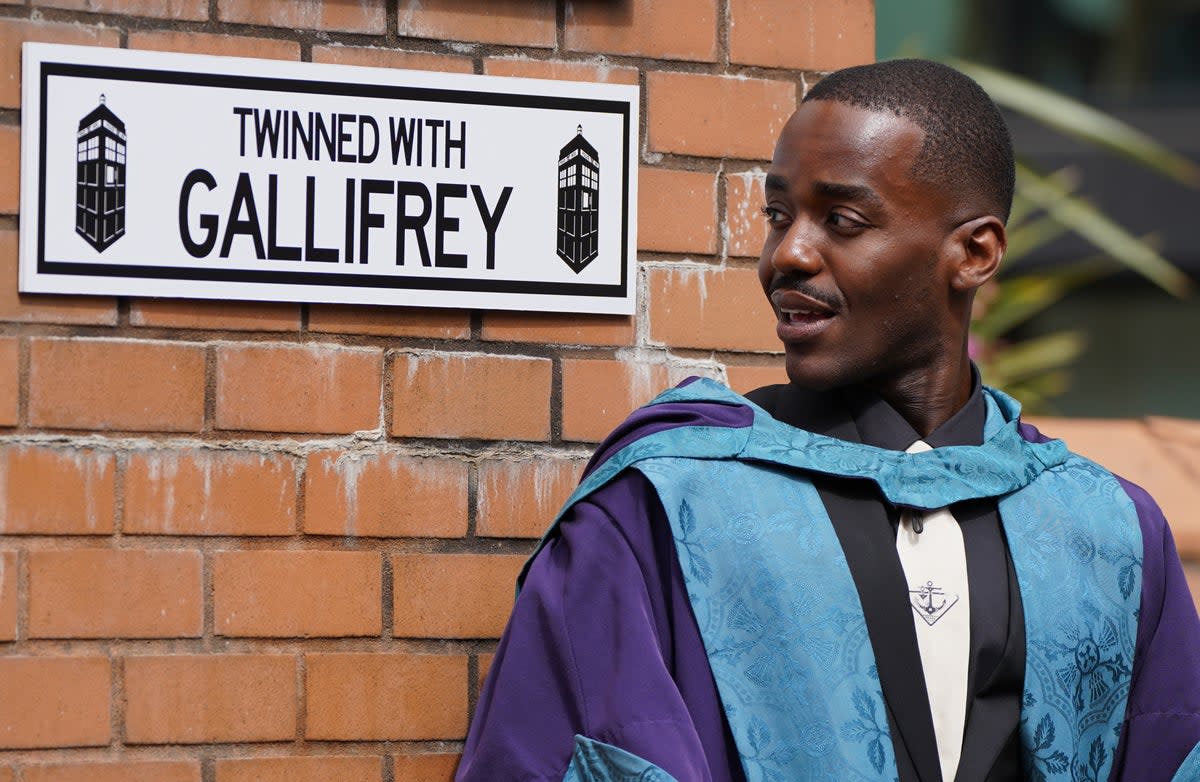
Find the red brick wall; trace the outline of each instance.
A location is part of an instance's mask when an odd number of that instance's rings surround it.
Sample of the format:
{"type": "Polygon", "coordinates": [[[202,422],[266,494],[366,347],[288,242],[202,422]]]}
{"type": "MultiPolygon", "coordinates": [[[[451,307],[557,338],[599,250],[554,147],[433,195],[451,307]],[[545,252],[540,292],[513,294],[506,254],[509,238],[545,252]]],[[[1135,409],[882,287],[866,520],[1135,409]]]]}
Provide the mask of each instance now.
{"type": "Polygon", "coordinates": [[[819,73],[873,57],[873,4],[868,0],[613,0],[0,0],[0,782],[444,781],[451,773],[511,598],[513,576],[571,486],[594,442],[631,409],[671,382],[696,373],[723,378],[742,390],[782,377],[776,346],[752,268],[762,230],[757,189],[778,128],[819,73]],[[634,318],[416,309],[19,295],[16,290],[20,81],[19,52],[24,40],[634,84],[642,86],[638,313],[634,318]]]}

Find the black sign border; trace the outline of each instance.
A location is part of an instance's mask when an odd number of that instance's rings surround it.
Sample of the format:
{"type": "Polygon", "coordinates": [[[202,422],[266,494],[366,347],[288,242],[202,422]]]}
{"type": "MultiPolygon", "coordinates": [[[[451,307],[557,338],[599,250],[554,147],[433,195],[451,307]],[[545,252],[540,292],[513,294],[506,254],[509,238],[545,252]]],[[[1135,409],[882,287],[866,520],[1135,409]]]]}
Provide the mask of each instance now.
{"type": "MultiPolygon", "coordinates": [[[[143,279],[160,279],[393,289],[571,296],[598,298],[626,298],[628,290],[629,245],[630,104],[622,101],[376,84],[350,83],[298,79],[41,61],[37,249],[37,273],[143,279]],[[440,278],[393,275],[235,269],[214,269],[46,260],[45,256],[47,127],[47,100],[48,78],[56,76],[312,94],[588,112],[621,115],[623,122],[621,253],[620,283],[610,284],[440,278]]],[[[405,306],[434,306],[405,301],[405,306]]]]}

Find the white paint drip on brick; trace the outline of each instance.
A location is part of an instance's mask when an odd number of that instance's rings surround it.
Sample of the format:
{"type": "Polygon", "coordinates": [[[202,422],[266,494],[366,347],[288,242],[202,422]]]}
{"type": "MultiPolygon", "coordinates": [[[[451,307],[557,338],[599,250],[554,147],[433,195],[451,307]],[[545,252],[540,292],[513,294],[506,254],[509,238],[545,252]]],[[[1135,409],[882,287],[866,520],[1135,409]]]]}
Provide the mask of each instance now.
{"type": "MultiPolygon", "coordinates": [[[[101,521],[99,509],[96,505],[97,492],[92,487],[101,479],[104,472],[112,469],[113,454],[105,452],[96,453],[93,447],[69,447],[56,450],[55,457],[70,461],[79,472],[85,485],[83,494],[86,498],[83,521],[88,529],[95,530],[101,521]]],[[[9,456],[6,452],[0,458],[0,533],[7,528],[9,507],[8,498],[8,468],[9,456]]],[[[40,443],[16,442],[14,450],[18,456],[36,447],[41,450],[40,443]]]]}
{"type": "Polygon", "coordinates": [[[72,449],[66,455],[77,469],[81,472],[86,486],[85,493],[87,500],[85,508],[85,524],[88,529],[95,530],[100,521],[99,509],[96,505],[96,500],[99,493],[91,489],[101,478],[101,474],[112,461],[112,455],[96,460],[93,455],[77,449],[72,449]]]}
{"type": "Polygon", "coordinates": [[[414,16],[422,10],[422,4],[421,0],[410,0],[406,3],[402,2],[399,9],[398,28],[401,34],[412,32],[414,16]]]}
{"type": "MultiPolygon", "coordinates": [[[[189,448],[151,453],[146,458],[148,477],[155,486],[160,488],[158,495],[160,504],[156,510],[161,514],[161,522],[163,529],[170,532],[176,530],[177,515],[175,487],[180,467],[180,459],[185,457],[193,460],[200,470],[204,497],[212,497],[214,480],[223,477],[231,467],[231,460],[242,463],[255,462],[259,469],[271,468],[277,470],[277,465],[268,465],[268,459],[272,454],[262,451],[239,451],[219,450],[208,448],[200,450],[189,448]]],[[[194,511],[199,514],[195,521],[195,527],[208,530],[214,520],[210,518],[208,504],[203,504],[194,511]]],[[[295,487],[285,483],[280,488],[281,506],[286,494],[295,487]]]]}
{"type": "Polygon", "coordinates": [[[655,368],[664,368],[669,364],[670,356],[665,350],[657,350],[650,348],[635,347],[616,350],[615,358],[631,370],[631,396],[637,400],[649,400],[662,390],[656,377],[655,368]]]}
{"type": "Polygon", "coordinates": [[[175,478],[178,471],[178,460],[176,454],[155,454],[147,459],[148,471],[148,478],[153,485],[166,488],[160,494],[162,504],[161,508],[163,529],[169,532],[174,532],[175,502],[175,478]]]}
{"type": "MultiPolygon", "coordinates": [[[[482,519],[488,517],[493,510],[488,499],[495,493],[492,483],[503,483],[513,485],[519,482],[525,471],[532,463],[533,475],[533,488],[535,503],[540,507],[546,507],[550,501],[561,501],[561,485],[562,477],[560,471],[564,465],[568,465],[576,477],[581,472],[586,461],[586,457],[565,455],[553,460],[527,458],[490,463],[485,475],[481,475],[481,480],[486,482],[478,491],[478,516],[482,519]]],[[[549,508],[548,512],[553,513],[558,508],[549,508]]]]}
{"type": "MultiPolygon", "coordinates": [[[[748,235],[753,233],[755,226],[761,225],[763,218],[753,196],[763,192],[766,173],[760,166],[747,171],[729,174],[729,178],[738,178],[741,182],[745,192],[750,194],[751,198],[744,200],[734,208],[727,198],[727,218],[722,227],[722,232],[725,242],[726,256],[734,255],[731,238],[733,234],[748,235]]],[[[747,255],[754,256],[759,254],[751,247],[737,249],[745,250],[739,256],[747,255]]]]}
{"type": "Polygon", "coordinates": [[[357,532],[358,506],[358,486],[366,461],[364,454],[351,452],[339,454],[336,459],[324,461],[323,468],[327,474],[332,470],[339,479],[337,485],[344,498],[347,511],[347,515],[344,521],[344,533],[348,536],[354,536],[357,532]]]}
{"type": "Polygon", "coordinates": [[[287,4],[276,6],[276,11],[271,14],[271,24],[276,27],[288,28],[289,27],[314,28],[323,26],[323,3],[318,0],[292,0],[291,4],[296,10],[298,17],[293,20],[290,16],[287,4]]]}
{"type": "MultiPolygon", "coordinates": [[[[556,491],[560,477],[557,466],[544,462],[536,462],[534,469],[534,496],[537,506],[542,507],[557,496],[556,491]]],[[[582,465],[578,466],[582,469],[582,465]]]]}
{"type": "Polygon", "coordinates": [[[668,386],[672,386],[690,376],[702,376],[725,382],[725,373],[723,365],[713,357],[707,359],[678,357],[663,347],[647,346],[640,346],[632,348],[621,348],[616,351],[615,358],[633,369],[633,391],[636,398],[648,400],[664,389],[658,386],[654,370],[658,367],[665,368],[668,386]]]}

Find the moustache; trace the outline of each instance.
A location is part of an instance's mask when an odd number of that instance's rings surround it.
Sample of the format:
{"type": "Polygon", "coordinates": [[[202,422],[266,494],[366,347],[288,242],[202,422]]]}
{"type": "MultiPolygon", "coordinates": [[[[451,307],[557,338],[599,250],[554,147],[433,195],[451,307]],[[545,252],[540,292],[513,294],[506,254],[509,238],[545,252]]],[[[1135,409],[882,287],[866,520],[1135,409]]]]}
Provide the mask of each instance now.
{"type": "Polygon", "coordinates": [[[789,274],[785,275],[777,275],[771,282],[768,292],[768,296],[779,290],[792,290],[823,304],[833,311],[837,312],[843,309],[845,302],[840,293],[836,291],[825,291],[814,286],[807,279],[794,275],[789,274]]]}

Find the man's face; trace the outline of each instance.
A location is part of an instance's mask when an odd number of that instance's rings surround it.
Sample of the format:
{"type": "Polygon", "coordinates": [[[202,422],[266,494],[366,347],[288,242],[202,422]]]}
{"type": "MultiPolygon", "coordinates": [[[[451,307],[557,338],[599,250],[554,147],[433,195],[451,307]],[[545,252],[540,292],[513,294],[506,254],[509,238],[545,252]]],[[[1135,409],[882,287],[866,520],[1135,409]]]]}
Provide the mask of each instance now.
{"type": "Polygon", "coordinates": [[[777,332],[785,346],[788,377],[799,386],[821,389],[863,384],[884,392],[926,379],[929,371],[963,350],[961,328],[950,304],[949,264],[942,258],[945,240],[953,226],[946,225],[947,197],[910,178],[925,133],[910,120],[821,99],[803,104],[781,133],[766,181],[765,210],[770,227],[758,266],[760,279],[778,317],[777,332]]]}

